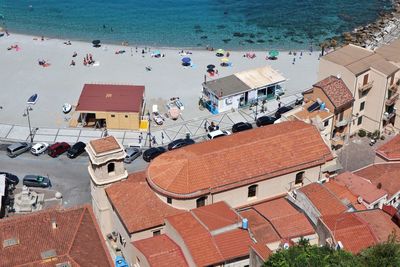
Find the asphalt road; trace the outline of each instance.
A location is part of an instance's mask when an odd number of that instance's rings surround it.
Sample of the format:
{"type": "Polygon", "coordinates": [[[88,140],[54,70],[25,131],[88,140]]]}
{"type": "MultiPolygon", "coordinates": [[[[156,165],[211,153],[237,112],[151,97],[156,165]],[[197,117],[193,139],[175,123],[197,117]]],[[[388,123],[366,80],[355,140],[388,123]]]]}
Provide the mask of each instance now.
{"type": "MultiPolygon", "coordinates": [[[[10,158],[6,155],[6,151],[7,144],[0,144],[0,171],[10,172],[18,176],[22,180],[25,175],[30,174],[49,176],[52,183],[52,189],[61,192],[63,195],[64,206],[69,207],[91,202],[90,193],[90,177],[88,173],[87,167],[89,163],[89,158],[85,153],[74,159],[69,159],[65,154],[61,155],[57,158],[52,158],[46,154],[35,156],[27,152],[15,158],[10,158]]],[[[135,172],[146,168],[147,163],[140,157],[130,164],[124,164],[129,173],[135,172]]],[[[22,182],[20,181],[18,186],[22,186],[22,182]]]]}

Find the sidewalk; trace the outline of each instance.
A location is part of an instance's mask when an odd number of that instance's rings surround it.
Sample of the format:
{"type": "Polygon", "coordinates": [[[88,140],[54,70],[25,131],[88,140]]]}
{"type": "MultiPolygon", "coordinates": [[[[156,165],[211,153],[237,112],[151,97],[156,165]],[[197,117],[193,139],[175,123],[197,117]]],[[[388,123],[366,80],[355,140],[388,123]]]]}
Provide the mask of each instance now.
{"type": "MultiPolygon", "coordinates": [[[[190,120],[180,122],[170,125],[159,126],[152,123],[150,130],[150,136],[148,132],[116,130],[107,129],[107,134],[116,137],[124,146],[141,143],[143,147],[149,147],[149,140],[152,139],[156,141],[151,145],[164,145],[176,139],[185,138],[188,134],[192,139],[199,140],[204,139],[207,133],[204,126],[207,121],[208,126],[212,122],[216,123],[223,130],[230,130],[233,124],[240,122],[247,122],[254,123],[256,115],[254,106],[253,108],[242,109],[234,111],[225,112],[220,114],[207,116],[190,120]]],[[[49,143],[62,142],[66,142],[72,144],[79,141],[87,143],[91,140],[101,138],[104,132],[100,129],[80,128],[37,128],[33,126],[32,130],[34,142],[45,142],[49,143]]],[[[8,142],[25,141],[29,141],[29,127],[25,126],[4,124],[0,124],[0,140],[8,142]]],[[[278,107],[278,100],[272,100],[265,103],[266,111],[262,114],[259,106],[257,110],[257,117],[274,114],[278,107]]],[[[280,101],[282,106],[294,105],[295,101],[302,95],[300,94],[290,96],[282,97],[280,101]]]]}

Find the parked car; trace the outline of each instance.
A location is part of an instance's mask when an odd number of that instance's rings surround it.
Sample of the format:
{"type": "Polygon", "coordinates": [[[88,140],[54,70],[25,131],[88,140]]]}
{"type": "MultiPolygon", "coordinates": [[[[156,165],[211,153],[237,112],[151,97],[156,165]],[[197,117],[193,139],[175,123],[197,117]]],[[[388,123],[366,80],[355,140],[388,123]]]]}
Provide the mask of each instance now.
{"type": "Polygon", "coordinates": [[[175,140],[172,142],[168,144],[168,150],[172,150],[180,148],[185,146],[190,145],[195,143],[195,141],[189,138],[184,138],[186,139],[179,139],[175,140]]]}
{"type": "Polygon", "coordinates": [[[158,125],[162,125],[164,123],[164,119],[163,118],[159,112],[153,112],[153,118],[154,122],[158,125]]]}
{"type": "Polygon", "coordinates": [[[32,146],[31,151],[32,154],[37,156],[45,152],[46,150],[49,146],[49,144],[44,142],[39,142],[32,146]]]}
{"type": "Polygon", "coordinates": [[[0,175],[4,174],[6,179],[6,182],[9,184],[11,184],[15,186],[19,183],[19,178],[15,175],[10,173],[4,172],[0,172],[0,175]]]}
{"type": "Polygon", "coordinates": [[[231,135],[231,132],[224,130],[214,130],[216,131],[209,132],[207,136],[208,136],[209,139],[213,139],[218,138],[224,136],[231,135]]]}
{"type": "Polygon", "coordinates": [[[28,98],[27,103],[28,104],[32,105],[36,104],[36,103],[38,99],[38,94],[34,94],[28,98]]]}
{"type": "Polygon", "coordinates": [[[243,131],[252,129],[253,128],[251,124],[247,122],[241,122],[234,124],[232,127],[232,132],[234,133],[243,131]]]}
{"type": "Polygon", "coordinates": [[[68,150],[69,148],[70,150],[70,146],[68,143],[64,142],[58,142],[52,145],[48,148],[48,155],[54,158],[57,157],[68,150]]]}
{"type": "Polygon", "coordinates": [[[275,115],[276,119],[279,119],[281,116],[283,114],[293,109],[293,108],[289,106],[285,106],[280,108],[276,111],[275,115]]]}
{"type": "Polygon", "coordinates": [[[23,185],[30,187],[37,187],[46,188],[51,187],[51,182],[49,178],[44,176],[36,175],[26,175],[23,179],[23,185]]]}
{"type": "Polygon", "coordinates": [[[166,150],[164,147],[154,147],[146,150],[143,154],[143,159],[147,162],[149,162],[158,156],[167,151],[166,150]]]}
{"type": "Polygon", "coordinates": [[[262,126],[274,124],[274,123],[276,120],[276,118],[271,116],[262,116],[257,118],[256,123],[257,127],[261,127],[262,126]]]}
{"type": "Polygon", "coordinates": [[[67,157],[71,158],[71,159],[75,158],[81,154],[85,151],[86,144],[82,142],[77,142],[69,149],[68,149],[67,153],[67,157]]]}
{"type": "Polygon", "coordinates": [[[126,155],[124,159],[125,164],[126,163],[130,163],[140,156],[142,153],[142,151],[138,148],[133,147],[129,147],[125,149],[126,155]]]}
{"type": "Polygon", "coordinates": [[[31,146],[31,144],[29,143],[23,142],[21,143],[16,143],[9,146],[8,145],[7,151],[7,155],[12,158],[13,158],[25,152],[30,150],[31,146]]]}

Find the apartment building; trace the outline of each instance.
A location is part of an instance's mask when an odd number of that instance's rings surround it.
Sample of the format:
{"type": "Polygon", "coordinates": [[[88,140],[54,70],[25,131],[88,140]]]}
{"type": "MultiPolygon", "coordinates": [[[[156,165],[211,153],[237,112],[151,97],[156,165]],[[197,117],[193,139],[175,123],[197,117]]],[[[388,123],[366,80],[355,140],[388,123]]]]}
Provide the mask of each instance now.
{"type": "MultiPolygon", "coordinates": [[[[354,98],[352,112],[349,117],[344,119],[350,121],[350,134],[356,133],[359,129],[364,129],[370,132],[377,130],[381,131],[389,124],[394,126],[395,128],[400,129],[400,118],[396,120],[397,115],[397,111],[399,95],[397,91],[400,76],[399,65],[394,62],[399,59],[394,56],[394,52],[386,52],[386,56],[378,50],[376,52],[350,44],[334,51],[322,57],[320,61],[318,79],[321,80],[332,75],[341,78],[351,92],[354,98]]],[[[392,49],[399,51],[397,44],[392,49]]]]}

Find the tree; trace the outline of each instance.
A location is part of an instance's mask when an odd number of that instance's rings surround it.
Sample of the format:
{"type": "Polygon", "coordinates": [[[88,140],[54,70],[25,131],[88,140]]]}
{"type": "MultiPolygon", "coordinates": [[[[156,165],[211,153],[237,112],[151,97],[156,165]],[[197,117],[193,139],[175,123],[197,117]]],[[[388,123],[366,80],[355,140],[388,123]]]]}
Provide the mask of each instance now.
{"type": "Polygon", "coordinates": [[[289,249],[283,249],[272,255],[264,265],[266,267],[317,267],[330,266],[345,267],[349,266],[356,267],[361,267],[361,266],[357,258],[351,254],[345,251],[341,250],[335,250],[329,247],[325,246],[321,247],[315,246],[311,246],[307,240],[301,239],[298,245],[290,247],[289,249]]]}
{"type": "Polygon", "coordinates": [[[379,244],[372,247],[366,249],[361,252],[359,256],[361,262],[363,266],[376,267],[391,267],[400,266],[400,245],[396,239],[396,234],[393,232],[385,243],[379,244]]]}

